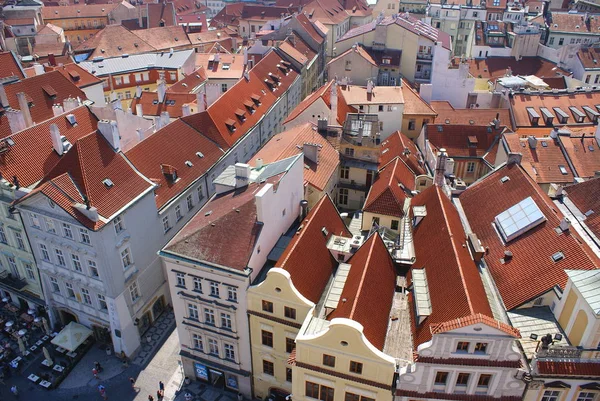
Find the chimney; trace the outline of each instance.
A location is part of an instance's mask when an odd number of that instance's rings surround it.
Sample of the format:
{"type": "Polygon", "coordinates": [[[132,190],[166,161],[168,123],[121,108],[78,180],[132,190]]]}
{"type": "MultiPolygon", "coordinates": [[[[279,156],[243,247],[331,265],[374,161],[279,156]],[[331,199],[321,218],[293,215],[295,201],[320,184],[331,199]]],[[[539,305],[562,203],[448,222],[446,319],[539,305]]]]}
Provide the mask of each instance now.
{"type": "Polygon", "coordinates": [[[90,206],[89,202],[85,196],[85,198],[86,204],[76,203],[75,206],[76,209],[87,217],[91,220],[96,222],[99,221],[99,214],[96,207],[90,206]]]}
{"type": "Polygon", "coordinates": [[[116,151],[120,150],[120,138],[118,129],[116,121],[106,120],[100,120],[98,123],[98,129],[100,132],[113,148],[116,151]]]}
{"type": "Polygon", "coordinates": [[[499,118],[500,114],[498,113],[497,112],[496,117],[493,121],[494,128],[497,130],[500,128],[500,122],[499,118]]]}
{"type": "Polygon", "coordinates": [[[245,46],[244,45],[243,52],[243,64],[245,68],[247,67],[248,63],[248,48],[245,46]]]}
{"type": "Polygon", "coordinates": [[[551,138],[556,141],[558,138],[558,129],[555,127],[553,127],[550,133],[550,138],[551,138]]]}
{"type": "Polygon", "coordinates": [[[49,128],[50,130],[50,134],[53,147],[57,154],[60,156],[64,153],[64,149],[63,144],[61,138],[60,131],[57,125],[58,124],[52,123],[49,128]]]}
{"type": "Polygon", "coordinates": [[[318,164],[319,160],[319,145],[315,143],[304,143],[303,147],[303,151],[305,159],[307,159],[317,164],[318,164]]]}
{"type": "Polygon", "coordinates": [[[261,158],[259,158],[255,160],[255,168],[257,169],[261,169],[263,167],[264,163],[263,159],[261,158]]]}
{"type": "Polygon", "coordinates": [[[48,61],[50,66],[56,66],[56,62],[55,55],[52,53],[48,53],[48,61]]]}
{"type": "Polygon", "coordinates": [[[33,125],[33,123],[28,103],[25,96],[25,93],[21,92],[17,93],[18,103],[19,103],[19,107],[23,115],[25,122],[25,127],[29,127],[33,125]]]}
{"type": "Polygon", "coordinates": [[[534,135],[529,135],[527,139],[529,146],[532,149],[536,149],[537,145],[537,140],[534,135]]]}
{"type": "Polygon", "coordinates": [[[59,104],[54,104],[52,110],[53,110],[53,114],[55,117],[59,115],[64,113],[63,106],[59,104]]]}
{"type": "Polygon", "coordinates": [[[0,103],[3,108],[8,108],[9,106],[8,98],[3,84],[1,82],[0,84],[0,103]]]}
{"type": "Polygon", "coordinates": [[[332,126],[336,121],[337,123],[338,106],[337,85],[336,81],[334,80],[333,84],[331,86],[330,100],[331,108],[331,115],[330,119],[332,126]]]}
{"type": "Polygon", "coordinates": [[[64,99],[63,104],[64,111],[67,112],[79,106],[79,102],[77,99],[70,97],[66,99],[64,99]]]}
{"type": "Polygon", "coordinates": [[[144,116],[143,115],[143,108],[142,104],[138,103],[136,105],[136,115],[140,117],[144,116]]]}
{"type": "Polygon", "coordinates": [[[515,164],[520,165],[521,163],[522,158],[522,154],[520,153],[509,152],[507,159],[507,165],[511,165],[515,164]]]}
{"type": "Polygon", "coordinates": [[[140,142],[143,141],[144,137],[144,133],[142,129],[143,128],[137,128],[136,131],[138,138],[138,139],[140,142]]]}
{"type": "Polygon", "coordinates": [[[155,116],[154,119],[155,132],[160,130],[162,127],[162,120],[160,116],[155,116]]]}
{"type": "Polygon", "coordinates": [[[206,97],[206,101],[207,107],[213,104],[220,96],[222,92],[219,84],[210,83],[206,85],[205,84],[206,97]]]}
{"type": "Polygon", "coordinates": [[[198,112],[201,112],[206,110],[206,93],[201,91],[200,90],[197,94],[196,92],[196,103],[197,101],[198,112]]]}
{"type": "Polygon", "coordinates": [[[10,108],[6,110],[6,114],[9,124],[10,129],[13,134],[17,132],[27,129],[23,113],[21,110],[10,109],[10,108]]]}
{"type": "Polygon", "coordinates": [[[136,86],[136,98],[140,98],[142,94],[142,88],[140,86],[136,86]]]}
{"type": "Polygon", "coordinates": [[[184,104],[182,107],[182,115],[185,116],[189,116],[191,114],[190,105],[191,104],[184,104]]]}
{"type": "Polygon", "coordinates": [[[440,148],[437,157],[437,162],[435,171],[434,182],[435,186],[443,187],[445,183],[445,173],[447,157],[446,148],[440,148]]]}
{"type": "Polygon", "coordinates": [[[568,231],[571,225],[571,224],[570,220],[566,217],[565,217],[560,221],[559,226],[562,232],[568,231]]]}
{"type": "Polygon", "coordinates": [[[159,79],[157,82],[157,86],[158,102],[162,104],[165,99],[166,89],[166,83],[163,79],[159,79]]]}
{"type": "Polygon", "coordinates": [[[248,185],[249,181],[250,171],[250,165],[242,163],[235,163],[235,187],[240,188],[248,185]]]}
{"type": "Polygon", "coordinates": [[[367,94],[372,95],[374,86],[372,81],[370,80],[368,80],[367,85],[367,94]]]}
{"type": "Polygon", "coordinates": [[[168,112],[162,112],[160,116],[161,122],[161,126],[163,127],[169,124],[170,122],[170,117],[168,112]]]}

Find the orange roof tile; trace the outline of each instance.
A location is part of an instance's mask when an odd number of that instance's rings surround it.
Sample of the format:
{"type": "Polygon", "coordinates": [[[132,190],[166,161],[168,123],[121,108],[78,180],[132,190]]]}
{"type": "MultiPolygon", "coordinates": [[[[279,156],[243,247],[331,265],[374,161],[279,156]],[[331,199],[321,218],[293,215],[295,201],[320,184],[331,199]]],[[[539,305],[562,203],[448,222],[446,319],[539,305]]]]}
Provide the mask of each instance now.
{"type": "Polygon", "coordinates": [[[503,135],[504,140],[508,147],[509,152],[522,153],[522,160],[521,165],[536,182],[540,184],[557,183],[562,184],[574,182],[574,177],[568,162],[565,158],[560,146],[559,142],[549,138],[547,129],[520,129],[515,133],[509,133],[503,135]],[[528,142],[530,135],[537,139],[535,149],[532,149],[528,142]],[[567,174],[564,174],[561,170],[561,166],[567,174]]]}
{"type": "Polygon", "coordinates": [[[304,13],[300,13],[292,17],[297,19],[307,32],[313,40],[320,44],[324,42],[325,38],[325,33],[321,31],[312,23],[304,13]]]}
{"type": "Polygon", "coordinates": [[[590,18],[589,23],[585,21],[585,13],[576,13],[552,11],[549,17],[548,28],[549,32],[565,32],[581,34],[597,34],[600,30],[600,19],[597,15],[592,18],[590,18]]]}
{"type": "Polygon", "coordinates": [[[415,175],[405,163],[399,158],[396,158],[385,167],[379,174],[377,178],[372,185],[365,200],[363,211],[368,212],[396,217],[400,217],[404,215],[403,209],[405,200],[409,195],[406,193],[415,189],[415,175]]]}
{"type": "Polygon", "coordinates": [[[138,38],[138,42],[143,41],[156,50],[167,50],[171,48],[177,49],[178,48],[184,47],[188,48],[191,43],[185,31],[183,26],[179,25],[174,26],[168,26],[137,30],[133,32],[138,38]]]}
{"type": "Polygon", "coordinates": [[[155,92],[147,92],[143,91],[140,98],[135,97],[130,105],[133,114],[137,114],[136,106],[139,104],[142,105],[143,114],[147,116],[159,116],[164,112],[168,112],[170,118],[178,118],[183,116],[183,111],[182,106],[196,102],[196,94],[180,93],[166,93],[164,101],[161,103],[158,102],[158,94],[155,92]]]}
{"type": "Polygon", "coordinates": [[[421,154],[414,142],[399,131],[393,133],[381,143],[381,149],[379,161],[379,170],[384,167],[394,159],[398,157],[402,159],[411,170],[417,175],[422,175],[427,174],[421,154]]]}
{"type": "Polygon", "coordinates": [[[518,329],[494,319],[489,316],[478,313],[473,315],[462,317],[436,325],[431,328],[431,334],[437,334],[442,333],[464,327],[476,324],[484,324],[502,331],[516,338],[521,338],[520,332],[518,329]]]}
{"type": "Polygon", "coordinates": [[[540,375],[545,376],[567,376],[590,377],[600,377],[600,363],[596,362],[563,361],[548,361],[545,360],[541,361],[537,361],[537,368],[540,375]]]}
{"type": "Polygon", "coordinates": [[[41,11],[44,20],[49,21],[76,18],[107,18],[109,14],[119,3],[115,3],[113,4],[89,4],[60,6],[54,7],[50,6],[42,7],[41,11]]]}
{"type": "Polygon", "coordinates": [[[0,80],[12,77],[16,77],[20,79],[24,79],[25,75],[22,69],[20,64],[13,53],[8,51],[6,52],[0,52],[0,80]]]}
{"type": "Polygon", "coordinates": [[[59,72],[72,83],[79,88],[85,88],[92,85],[97,84],[102,82],[102,80],[98,78],[77,64],[71,63],[56,67],[47,65],[44,66],[46,71],[53,71],[55,70],[59,72]]]}
{"type": "Polygon", "coordinates": [[[318,89],[313,92],[304,99],[289,113],[288,117],[284,120],[284,124],[286,124],[293,120],[303,113],[306,109],[320,99],[324,101],[326,105],[330,110],[331,106],[330,101],[330,96],[331,86],[334,80],[332,80],[327,83],[318,89]]]}
{"type": "Polygon", "coordinates": [[[347,85],[341,92],[347,104],[352,105],[379,104],[404,104],[405,102],[403,94],[403,90],[401,87],[383,86],[374,86],[372,95],[368,95],[366,87],[353,85],[347,85]]]}
{"type": "Polygon", "coordinates": [[[594,135],[588,136],[583,133],[578,133],[573,129],[571,135],[559,135],[560,140],[568,157],[572,164],[578,177],[587,178],[594,177],[596,171],[600,171],[600,147],[594,135]]]}
{"type": "Polygon", "coordinates": [[[434,119],[437,114],[437,112],[426,102],[420,96],[403,78],[401,87],[404,101],[404,108],[403,115],[409,116],[412,115],[417,115],[421,116],[426,115],[432,116],[434,119]]]}
{"type": "Polygon", "coordinates": [[[293,283],[297,290],[305,297],[314,303],[318,303],[328,282],[338,265],[337,261],[326,246],[331,235],[338,235],[346,237],[352,236],[340,216],[335,206],[328,195],[324,195],[321,199],[310,211],[295,234],[277,263],[275,265],[289,272],[293,283]]]}
{"type": "Polygon", "coordinates": [[[497,150],[503,129],[496,130],[491,127],[480,126],[448,125],[437,124],[435,125],[427,125],[425,128],[426,137],[430,142],[434,146],[438,149],[445,148],[449,157],[480,158],[493,165],[495,160],[497,150]],[[476,139],[476,141],[470,141],[470,138],[476,139]]]}
{"type": "Polygon", "coordinates": [[[566,187],[565,190],[568,195],[568,199],[575,204],[581,213],[586,215],[585,224],[597,237],[600,237],[600,197],[597,195],[600,194],[600,178],[592,178],[592,179],[566,187]],[[588,215],[589,211],[593,211],[588,215]]]}
{"type": "Polygon", "coordinates": [[[304,5],[303,8],[304,13],[309,17],[309,20],[314,21],[316,20],[326,25],[336,25],[350,18],[348,11],[344,9],[342,3],[338,0],[313,0],[304,5]]]}
{"type": "Polygon", "coordinates": [[[169,27],[174,26],[177,24],[175,20],[176,11],[173,2],[161,2],[157,3],[151,3],[145,4],[147,11],[147,24],[146,28],[155,28],[163,26],[169,27]]]}
{"type": "Polygon", "coordinates": [[[196,70],[184,78],[167,88],[167,93],[192,93],[196,89],[204,82],[208,79],[206,72],[203,66],[196,70]]]}
{"type": "Polygon", "coordinates": [[[321,146],[318,151],[319,163],[314,163],[305,157],[304,160],[305,167],[304,172],[304,178],[305,182],[321,191],[325,189],[332,176],[336,175],[339,164],[339,154],[331,144],[316,131],[316,127],[310,123],[306,123],[276,135],[267,142],[252,159],[254,162],[258,159],[262,159],[264,163],[270,163],[287,158],[302,152],[302,147],[306,143],[315,143],[321,146]]]}
{"type": "Polygon", "coordinates": [[[327,316],[328,321],[337,318],[348,318],[360,323],[364,328],[364,334],[371,344],[381,351],[384,346],[396,284],[396,271],[392,260],[386,246],[378,233],[373,233],[347,262],[351,267],[344,285],[337,308],[327,316]]]}
{"type": "MultiPolygon", "coordinates": [[[[425,269],[431,306],[431,314],[424,319],[421,324],[417,325],[414,306],[410,307],[413,327],[413,342],[415,347],[431,339],[433,329],[438,325],[479,314],[493,316],[477,267],[471,258],[468,248],[464,246],[466,242],[466,236],[457,211],[453,204],[438,186],[432,186],[415,196],[411,202],[411,206],[426,206],[427,215],[416,226],[413,233],[416,255],[416,261],[412,269],[425,269]]],[[[410,302],[415,302],[411,293],[410,302]]]]}
{"type": "Polygon", "coordinates": [[[75,48],[76,53],[85,52],[90,52],[89,61],[95,57],[102,57],[106,58],[115,57],[120,57],[124,54],[138,54],[151,52],[157,50],[143,40],[133,32],[121,25],[108,25],[98,32],[91,38],[83,42],[75,48]]]}
{"type": "Polygon", "coordinates": [[[588,247],[583,244],[573,230],[559,233],[555,231],[563,216],[537,184],[532,180],[521,166],[514,164],[501,167],[469,187],[459,197],[464,211],[472,229],[487,250],[485,259],[507,310],[511,310],[545,293],[557,285],[563,288],[567,280],[565,269],[589,270],[598,268],[599,262],[588,247]],[[505,244],[498,234],[494,225],[495,217],[530,196],[545,217],[545,221],[516,238],[505,244]],[[564,255],[564,259],[554,262],[551,256],[560,250],[564,255]],[[512,252],[512,258],[508,261],[503,262],[505,250],[512,252]]]}
{"type": "Polygon", "coordinates": [[[218,146],[180,119],[171,123],[142,141],[126,152],[126,156],[141,173],[153,181],[159,183],[159,187],[155,191],[156,195],[155,200],[159,209],[208,171],[224,153],[218,146]],[[161,164],[168,164],[177,169],[179,179],[174,183],[166,178],[161,169],[161,164]],[[190,161],[193,167],[188,167],[185,162],[190,161]],[[197,152],[201,152],[202,157],[197,156],[197,152]]]}
{"type": "Polygon", "coordinates": [[[598,61],[600,58],[600,48],[595,47],[584,47],[580,49],[577,53],[577,55],[582,64],[584,68],[589,69],[594,69],[598,68],[598,61]]]}
{"type": "Polygon", "coordinates": [[[523,57],[518,61],[513,57],[488,57],[483,59],[471,59],[469,62],[469,72],[476,78],[481,77],[495,80],[496,79],[505,76],[507,68],[511,68],[513,75],[534,75],[541,78],[548,77],[555,77],[561,75],[571,76],[570,73],[556,66],[556,64],[539,57],[523,57]]]}
{"type": "Polygon", "coordinates": [[[443,124],[476,125],[489,125],[496,117],[498,115],[501,126],[505,126],[512,127],[509,109],[482,109],[478,108],[474,109],[455,109],[448,101],[432,101],[431,106],[437,113],[436,124],[443,124]]]}
{"type": "Polygon", "coordinates": [[[328,64],[331,64],[345,58],[351,53],[354,53],[363,58],[368,62],[374,66],[378,66],[378,65],[368,52],[360,45],[356,45],[358,46],[353,46],[341,54],[329,61],[328,64]]]}
{"type": "Polygon", "coordinates": [[[207,79],[238,79],[242,77],[244,71],[243,56],[238,54],[218,54],[219,61],[213,61],[216,57],[215,54],[207,53],[196,53],[196,67],[198,68],[203,67],[206,73],[207,79]]]}

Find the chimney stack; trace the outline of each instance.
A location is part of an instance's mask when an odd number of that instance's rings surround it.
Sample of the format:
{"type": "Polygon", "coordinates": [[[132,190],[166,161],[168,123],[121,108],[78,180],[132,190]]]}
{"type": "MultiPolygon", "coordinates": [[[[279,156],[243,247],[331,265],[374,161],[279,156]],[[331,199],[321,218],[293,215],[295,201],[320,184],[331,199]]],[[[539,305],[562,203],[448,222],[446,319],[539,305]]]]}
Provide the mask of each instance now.
{"type": "Polygon", "coordinates": [[[50,66],[56,66],[56,62],[55,55],[52,53],[48,53],[48,61],[50,66]]]}
{"type": "Polygon", "coordinates": [[[25,92],[19,92],[21,93],[17,93],[18,103],[19,103],[19,107],[23,115],[25,122],[25,126],[28,127],[32,126],[33,124],[29,106],[25,96],[25,92]]]}
{"type": "Polygon", "coordinates": [[[435,186],[443,187],[445,183],[445,174],[447,157],[446,148],[440,148],[437,157],[437,162],[435,171],[434,182],[435,186]]]}
{"type": "Polygon", "coordinates": [[[64,113],[64,110],[62,105],[58,104],[54,104],[52,110],[53,110],[53,114],[55,117],[59,115],[64,113]]]}
{"type": "Polygon", "coordinates": [[[249,185],[250,169],[250,165],[242,163],[235,163],[235,187],[240,188],[249,185]]]}
{"type": "Polygon", "coordinates": [[[303,146],[303,151],[305,159],[307,159],[317,164],[318,164],[319,160],[319,145],[315,143],[304,143],[303,146]]]}
{"type": "Polygon", "coordinates": [[[163,127],[169,124],[170,122],[170,117],[168,112],[162,112],[160,116],[161,122],[161,126],[163,127]]]}
{"type": "Polygon", "coordinates": [[[118,127],[116,121],[106,120],[100,120],[98,123],[98,129],[105,138],[113,148],[116,151],[120,150],[120,137],[118,127]]]}
{"type": "Polygon", "coordinates": [[[496,117],[493,121],[494,128],[497,130],[500,128],[500,123],[499,116],[500,118],[500,113],[498,113],[497,112],[496,117]]]}
{"type": "Polygon", "coordinates": [[[245,69],[247,68],[248,62],[248,50],[247,46],[244,46],[243,49],[243,64],[245,69]]]}
{"type": "Polygon", "coordinates": [[[166,91],[166,83],[163,79],[159,79],[157,82],[157,87],[158,101],[159,103],[163,103],[165,99],[166,91]]]}
{"type": "Polygon", "coordinates": [[[67,112],[79,106],[79,103],[77,99],[70,97],[66,99],[64,99],[63,104],[64,111],[67,112]]]}
{"type": "Polygon", "coordinates": [[[144,138],[144,133],[142,129],[143,128],[137,128],[136,131],[138,138],[139,141],[141,142],[144,138]]]}
{"type": "Polygon", "coordinates": [[[52,123],[49,128],[50,130],[50,134],[53,147],[57,154],[60,156],[64,153],[64,149],[63,144],[61,138],[60,131],[57,125],[58,124],[52,123]]]}
{"type": "Polygon", "coordinates": [[[331,109],[331,113],[329,121],[333,122],[331,123],[337,122],[338,106],[337,85],[337,81],[336,83],[335,79],[331,86],[330,99],[331,109]]]}
{"type": "Polygon", "coordinates": [[[515,164],[520,165],[521,163],[522,158],[522,154],[520,153],[509,152],[507,160],[507,165],[511,165],[515,164]]]}
{"type": "Polygon", "coordinates": [[[190,105],[191,104],[184,104],[182,107],[182,115],[185,116],[189,116],[191,114],[190,105]]]}
{"type": "Polygon", "coordinates": [[[206,93],[202,91],[200,91],[196,93],[196,100],[197,104],[198,112],[201,112],[206,110],[205,103],[206,105],[206,93]]]}
{"type": "Polygon", "coordinates": [[[155,131],[159,131],[162,127],[162,120],[160,116],[156,116],[155,118],[154,116],[154,121],[155,131]]]}
{"type": "Polygon", "coordinates": [[[15,133],[23,130],[27,128],[26,125],[23,113],[21,110],[16,110],[10,108],[6,110],[6,114],[11,132],[11,133],[15,133]]]}
{"type": "Polygon", "coordinates": [[[143,108],[142,104],[138,103],[136,105],[136,115],[140,117],[143,117],[143,108]]]}
{"type": "Polygon", "coordinates": [[[0,103],[3,108],[8,108],[9,106],[8,98],[3,84],[1,82],[0,84],[0,103]]]}
{"type": "Polygon", "coordinates": [[[537,138],[534,137],[536,136],[531,135],[527,138],[529,146],[532,149],[536,149],[537,145],[537,138]]]}

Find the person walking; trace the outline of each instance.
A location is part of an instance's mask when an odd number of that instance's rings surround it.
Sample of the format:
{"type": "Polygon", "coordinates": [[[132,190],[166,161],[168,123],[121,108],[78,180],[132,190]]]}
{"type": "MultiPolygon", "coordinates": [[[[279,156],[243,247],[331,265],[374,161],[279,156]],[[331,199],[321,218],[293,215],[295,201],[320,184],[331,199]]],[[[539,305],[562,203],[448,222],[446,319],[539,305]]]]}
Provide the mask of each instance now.
{"type": "Polygon", "coordinates": [[[152,395],[148,395],[148,401],[154,401],[154,397],[152,395]]]}
{"type": "Polygon", "coordinates": [[[243,401],[243,394],[242,396],[241,392],[238,392],[237,396],[237,400],[239,401],[243,401]]]}
{"type": "Polygon", "coordinates": [[[159,381],[159,390],[162,398],[164,395],[164,388],[165,390],[164,383],[161,381],[159,381]]]}
{"type": "Polygon", "coordinates": [[[107,396],[105,387],[103,385],[99,385],[98,388],[98,389],[103,400],[107,400],[108,397],[107,396]]]}
{"type": "Polygon", "coordinates": [[[13,395],[17,398],[19,397],[18,392],[17,386],[15,385],[13,385],[10,390],[13,395]]]}
{"type": "Polygon", "coordinates": [[[94,363],[95,368],[99,373],[102,372],[103,369],[100,363],[96,361],[94,363]]]}
{"type": "Polygon", "coordinates": [[[98,370],[94,367],[92,370],[93,375],[95,379],[99,379],[98,374],[98,370]]]}
{"type": "Polygon", "coordinates": [[[135,390],[135,379],[132,377],[130,377],[129,380],[131,384],[133,390],[134,388],[135,390]]]}
{"type": "Polygon", "coordinates": [[[157,401],[158,401],[162,400],[163,396],[163,395],[160,390],[157,390],[156,397],[157,397],[157,401]]]}

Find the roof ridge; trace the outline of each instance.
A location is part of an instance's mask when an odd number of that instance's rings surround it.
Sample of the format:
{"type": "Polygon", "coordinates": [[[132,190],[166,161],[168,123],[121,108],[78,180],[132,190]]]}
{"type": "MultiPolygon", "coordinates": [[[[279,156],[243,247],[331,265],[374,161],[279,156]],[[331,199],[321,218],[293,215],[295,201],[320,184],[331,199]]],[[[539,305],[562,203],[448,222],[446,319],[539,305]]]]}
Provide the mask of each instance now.
{"type": "MultiPolygon", "coordinates": [[[[376,239],[375,237],[370,245],[368,256],[367,254],[367,259],[365,262],[365,267],[363,270],[361,278],[359,283],[351,310],[348,317],[349,319],[353,319],[354,314],[357,306],[365,279],[367,273],[374,247],[375,245],[376,239]]],[[[372,237],[380,235],[376,232],[372,233],[372,237]]],[[[366,240],[368,242],[370,238],[366,240]]]]}

